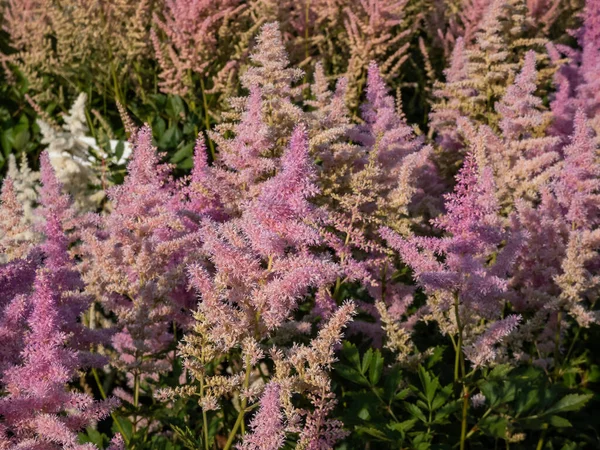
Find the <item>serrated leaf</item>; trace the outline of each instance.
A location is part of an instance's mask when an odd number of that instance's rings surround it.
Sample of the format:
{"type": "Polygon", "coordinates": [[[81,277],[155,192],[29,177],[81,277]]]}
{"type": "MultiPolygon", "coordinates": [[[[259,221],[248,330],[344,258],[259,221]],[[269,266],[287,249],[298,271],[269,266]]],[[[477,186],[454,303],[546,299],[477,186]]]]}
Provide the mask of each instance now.
{"type": "Polygon", "coordinates": [[[377,350],[373,356],[373,360],[370,366],[369,371],[369,380],[371,381],[372,385],[376,385],[379,381],[383,370],[383,366],[384,360],[379,351],[377,350]]]}
{"type": "Polygon", "coordinates": [[[421,366],[419,369],[419,375],[427,403],[430,405],[432,402],[439,386],[439,382],[436,378],[432,378],[429,372],[427,371],[421,366]]]}
{"type": "Polygon", "coordinates": [[[401,422],[388,423],[387,427],[392,430],[397,431],[403,434],[413,428],[417,421],[416,419],[412,419],[401,422]]]}
{"type": "Polygon", "coordinates": [[[402,400],[408,397],[408,396],[411,392],[412,391],[408,388],[405,388],[396,394],[394,397],[395,400],[402,400]]]}
{"type": "Polygon", "coordinates": [[[360,372],[353,368],[342,364],[337,364],[335,367],[335,372],[344,378],[350,381],[364,386],[368,386],[369,384],[365,378],[360,372]]]}
{"type": "Polygon", "coordinates": [[[344,342],[342,349],[342,355],[357,368],[361,367],[360,366],[360,358],[358,350],[355,345],[348,342],[344,342]]]}
{"type": "Polygon", "coordinates": [[[361,369],[361,373],[364,375],[369,368],[372,360],[373,355],[373,351],[370,347],[364,355],[363,354],[361,369]]]}
{"type": "Polygon", "coordinates": [[[426,424],[427,420],[425,415],[421,409],[419,409],[417,405],[409,403],[405,403],[405,407],[409,413],[426,424]]]}
{"type": "Polygon", "coordinates": [[[549,422],[552,426],[560,428],[563,428],[572,427],[572,425],[570,421],[564,418],[559,416],[554,415],[550,417],[549,422]]]}
{"type": "Polygon", "coordinates": [[[558,401],[558,402],[543,413],[544,415],[555,414],[561,412],[576,411],[582,408],[593,396],[593,394],[569,394],[558,401]]]}

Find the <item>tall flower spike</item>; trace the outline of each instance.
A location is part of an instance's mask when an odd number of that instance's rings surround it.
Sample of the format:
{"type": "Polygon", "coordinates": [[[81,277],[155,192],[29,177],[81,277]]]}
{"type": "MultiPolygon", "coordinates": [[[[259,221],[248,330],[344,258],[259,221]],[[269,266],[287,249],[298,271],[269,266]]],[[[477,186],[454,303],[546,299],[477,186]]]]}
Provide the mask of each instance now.
{"type": "Polygon", "coordinates": [[[307,200],[316,195],[318,190],[314,183],[316,175],[312,161],[308,153],[308,141],[305,127],[298,126],[291,137],[289,146],[281,159],[281,168],[279,173],[261,186],[261,192],[257,199],[251,203],[244,214],[245,220],[244,228],[251,241],[252,245],[265,256],[283,253],[288,246],[307,246],[316,244],[320,240],[318,232],[308,221],[316,221],[314,209],[307,200]]]}
{"type": "Polygon", "coordinates": [[[150,128],[144,127],[136,133],[136,140],[124,184],[109,189],[108,194],[114,208],[109,216],[95,216],[95,228],[86,230],[82,238],[81,252],[83,261],[81,267],[88,292],[94,295],[107,311],[114,313],[118,320],[119,333],[114,336],[113,343],[120,352],[120,360],[114,362],[118,367],[144,375],[170,369],[170,365],[161,353],[172,341],[171,328],[173,320],[185,327],[189,320],[187,312],[193,303],[193,294],[186,290],[187,282],[184,269],[196,246],[197,233],[189,230],[189,218],[184,214],[185,206],[181,201],[183,195],[169,174],[171,166],[160,163],[160,156],[152,145],[152,134],[150,128]]]}
{"type": "Polygon", "coordinates": [[[508,272],[522,244],[522,236],[518,233],[511,234],[505,231],[499,216],[492,173],[488,167],[480,168],[473,154],[468,154],[463,167],[457,177],[457,184],[453,193],[446,196],[446,214],[432,222],[437,226],[451,235],[443,238],[414,237],[407,240],[402,239],[388,229],[382,229],[381,233],[391,247],[397,250],[404,261],[413,269],[415,278],[428,294],[429,314],[424,317],[436,321],[445,334],[455,334],[459,331],[469,346],[480,336],[482,319],[488,322],[490,327],[501,318],[505,293],[508,285],[508,272]],[[491,265],[487,262],[492,254],[496,254],[496,263],[491,265]],[[440,255],[444,257],[443,262],[439,260],[440,255]],[[506,240],[506,245],[499,249],[506,240]]]}
{"type": "Polygon", "coordinates": [[[83,449],[88,447],[78,445],[77,432],[82,429],[107,416],[116,405],[114,399],[98,403],[85,394],[76,393],[66,389],[66,384],[75,376],[79,366],[79,358],[77,352],[67,347],[67,335],[61,331],[62,319],[58,305],[57,291],[51,280],[51,273],[41,269],[36,276],[35,290],[31,297],[32,310],[27,322],[30,331],[25,338],[25,347],[21,355],[22,362],[6,370],[2,379],[8,395],[0,399],[0,413],[4,419],[4,423],[11,432],[10,444],[16,446],[22,445],[26,447],[36,442],[43,444],[43,448],[52,449],[66,448],[83,449]]]}
{"type": "Polygon", "coordinates": [[[559,202],[566,212],[566,219],[571,223],[573,228],[592,228],[600,223],[600,165],[597,159],[598,146],[594,139],[585,114],[582,110],[578,110],[575,116],[573,133],[570,144],[564,148],[565,159],[554,186],[554,191],[559,202]]]}
{"type": "Polygon", "coordinates": [[[238,448],[241,450],[279,450],[283,445],[285,441],[285,436],[282,411],[280,398],[280,386],[275,382],[270,382],[265,388],[260,401],[260,407],[250,424],[251,432],[245,435],[243,442],[238,448]]]}
{"type": "Polygon", "coordinates": [[[536,96],[538,74],[536,70],[536,53],[530,50],[525,56],[523,67],[500,101],[496,103],[495,110],[501,117],[499,124],[500,132],[498,137],[489,126],[480,125],[476,133],[466,129],[472,125],[464,119],[459,120],[459,127],[464,133],[467,142],[472,146],[481,147],[493,170],[498,190],[499,200],[504,210],[511,210],[516,200],[523,198],[531,201],[537,197],[540,187],[548,182],[551,173],[549,169],[559,156],[555,150],[560,142],[559,138],[548,135],[548,126],[551,121],[551,114],[543,109],[542,99],[536,96]]]}
{"type": "Polygon", "coordinates": [[[258,86],[262,88],[266,97],[288,97],[297,93],[298,89],[292,89],[292,85],[303,77],[303,70],[295,68],[289,68],[289,60],[283,42],[281,33],[278,22],[263,24],[256,42],[256,47],[251,56],[252,61],[258,66],[250,67],[241,78],[242,84],[245,88],[249,89],[254,86],[258,86]]]}
{"type": "Polygon", "coordinates": [[[13,180],[10,178],[5,178],[0,196],[0,253],[4,262],[20,258],[25,257],[32,247],[31,234],[30,226],[26,222],[23,206],[18,200],[13,180]]]}

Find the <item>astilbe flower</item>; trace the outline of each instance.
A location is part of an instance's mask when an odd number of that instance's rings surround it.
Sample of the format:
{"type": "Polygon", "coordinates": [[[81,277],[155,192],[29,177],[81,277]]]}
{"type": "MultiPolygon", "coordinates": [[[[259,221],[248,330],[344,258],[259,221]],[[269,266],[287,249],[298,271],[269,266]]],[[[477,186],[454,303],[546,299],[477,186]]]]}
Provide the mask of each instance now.
{"type": "MultiPolygon", "coordinates": [[[[439,186],[436,172],[429,158],[432,148],[423,146],[423,140],[407,125],[401,110],[397,110],[394,100],[389,94],[376,64],[372,63],[369,67],[367,83],[367,98],[361,108],[363,123],[348,129],[346,140],[341,135],[339,141],[323,149],[318,153],[327,164],[321,165],[320,178],[327,189],[319,201],[327,205],[331,224],[340,237],[340,242],[334,239],[329,242],[351,275],[350,279],[359,279],[367,285],[372,296],[379,301],[386,297],[386,304],[395,311],[394,315],[401,315],[407,306],[407,288],[388,281],[394,271],[392,262],[384,250],[376,230],[384,222],[405,234],[410,233],[410,228],[422,222],[421,217],[433,211],[430,194],[439,186]],[[356,252],[364,254],[355,259],[356,252]],[[387,286],[384,293],[383,285],[387,286]]],[[[360,331],[371,337],[376,345],[381,341],[381,329],[377,321],[372,326],[361,321],[352,325],[352,332],[360,331]]],[[[373,305],[361,304],[366,311],[377,318],[379,314],[373,305]]]]}
{"type": "Polygon", "coordinates": [[[532,50],[526,54],[523,67],[500,101],[496,104],[495,109],[501,117],[497,134],[487,125],[480,125],[476,130],[476,125],[464,118],[459,118],[457,122],[466,142],[473,148],[477,148],[478,156],[488,163],[493,171],[497,188],[497,194],[502,208],[506,211],[510,211],[518,199],[526,199],[530,201],[536,198],[541,187],[547,183],[552,173],[551,166],[560,156],[555,150],[560,142],[558,138],[549,135],[548,126],[551,121],[550,113],[543,110],[541,98],[535,95],[537,84],[537,73],[535,68],[536,56],[532,50]]]}
{"type": "MultiPolygon", "coordinates": [[[[528,38],[528,28],[524,22],[523,1],[511,2],[504,0],[496,0],[490,3],[482,20],[473,45],[469,45],[463,40],[457,43],[452,55],[451,65],[446,74],[446,82],[437,84],[434,95],[437,99],[430,116],[431,128],[443,152],[447,153],[445,164],[452,167],[459,158],[454,154],[465,146],[456,135],[456,120],[461,116],[496,128],[500,117],[493,108],[496,101],[500,100],[513,80],[515,73],[527,50],[536,49],[540,59],[547,60],[544,48],[546,40],[539,38],[528,38]]],[[[540,81],[545,81],[551,74],[552,67],[540,71],[540,81]]]]}
{"type": "Polygon", "coordinates": [[[283,417],[281,409],[280,393],[281,389],[277,383],[271,382],[265,388],[260,400],[260,407],[250,424],[251,432],[245,435],[243,442],[238,448],[241,450],[278,450],[283,446],[285,439],[283,417]]]}
{"type": "Polygon", "coordinates": [[[351,176],[364,184],[360,186],[351,184],[351,189],[358,195],[371,195],[367,198],[349,208],[342,206],[342,209],[349,209],[352,214],[373,213],[374,218],[380,217],[385,219],[394,229],[406,231],[406,217],[412,212],[416,223],[419,219],[419,208],[427,207],[424,187],[427,183],[431,193],[435,192],[436,172],[429,159],[432,149],[428,146],[423,146],[423,136],[416,136],[414,130],[408,126],[401,110],[396,108],[393,98],[387,92],[387,88],[376,64],[371,63],[369,67],[366,92],[366,100],[361,107],[363,124],[357,126],[350,132],[350,136],[361,145],[362,160],[356,161],[357,171],[351,176]],[[427,178],[422,185],[416,182],[417,177],[427,178]],[[368,211],[370,203],[374,211],[368,211]]]}
{"type": "Polygon", "coordinates": [[[37,270],[41,264],[41,253],[36,249],[34,249],[22,257],[0,265],[0,287],[3,293],[3,297],[0,301],[0,337],[5,344],[0,349],[0,375],[7,369],[18,362],[19,356],[24,344],[24,329],[30,308],[30,304],[28,296],[31,292],[37,270]]]}
{"type": "MultiPolygon", "coordinates": [[[[219,57],[228,50],[232,51],[226,41],[234,42],[235,29],[230,25],[239,19],[238,15],[243,8],[238,0],[221,0],[217,1],[197,0],[167,0],[161,13],[155,12],[153,19],[157,30],[160,34],[153,30],[151,38],[161,71],[159,75],[161,79],[160,86],[163,92],[192,98],[195,94],[189,91],[197,87],[191,77],[192,73],[206,79],[209,72],[219,79],[219,72],[215,71],[216,61],[227,60],[227,52],[224,59],[219,57]],[[221,38],[228,36],[227,40],[221,38]]],[[[223,62],[220,70],[229,70],[231,66],[223,62]]]]}
{"type": "Polygon", "coordinates": [[[171,368],[164,353],[173,340],[170,330],[174,321],[184,327],[188,321],[187,312],[194,298],[186,291],[185,265],[192,255],[196,236],[189,226],[189,219],[183,213],[182,194],[169,174],[170,165],[160,163],[160,156],[152,145],[151,130],[146,126],[136,133],[132,157],[124,183],[109,190],[108,197],[112,204],[112,212],[107,216],[91,215],[89,221],[93,225],[83,230],[80,251],[82,262],[80,267],[86,284],[86,290],[98,300],[106,310],[116,315],[118,332],[113,338],[113,344],[118,353],[118,360],[112,361],[116,366],[135,376],[148,376],[171,368]]]}
{"type": "Polygon", "coordinates": [[[8,302],[1,305],[0,334],[9,339],[9,354],[2,350],[0,362],[0,382],[7,395],[0,399],[0,414],[4,419],[4,432],[2,438],[7,444],[28,448],[94,448],[90,445],[78,446],[77,432],[106,416],[117,403],[112,399],[98,403],[86,394],[72,392],[66,389],[66,384],[73,379],[80,368],[104,364],[105,360],[87,352],[92,343],[101,343],[103,336],[84,327],[80,319],[82,312],[89,307],[92,298],[82,293],[83,285],[68,251],[69,240],[64,231],[72,210],[69,198],[61,192],[61,188],[50,165],[47,153],[43,153],[41,159],[41,178],[40,201],[45,221],[39,225],[44,240],[24,258],[9,263],[0,269],[1,279],[8,302]]]}
{"type": "MultiPolygon", "coordinates": [[[[238,208],[231,208],[219,220],[204,212],[198,230],[201,244],[197,261],[189,266],[190,284],[199,295],[200,301],[195,315],[196,323],[180,348],[187,370],[203,385],[200,403],[205,411],[216,408],[224,394],[239,392],[242,400],[242,410],[260,395],[260,385],[247,383],[264,357],[263,345],[275,344],[277,358],[283,358],[282,364],[290,364],[283,349],[295,335],[311,333],[310,316],[298,321],[293,318],[299,304],[306,301],[312,292],[331,291],[335,281],[342,275],[342,267],[317,248],[325,243],[320,231],[326,212],[312,206],[309,200],[317,194],[315,165],[310,157],[307,130],[300,124],[286,141],[288,145],[281,157],[272,159],[274,175],[266,179],[248,179],[250,195],[242,195],[238,208]],[[240,370],[225,376],[209,373],[207,366],[217,357],[237,359],[237,347],[242,348],[240,370]]],[[[316,378],[305,378],[292,388],[291,383],[297,379],[286,373],[286,380],[274,380],[281,388],[282,409],[286,415],[286,432],[299,432],[298,419],[313,416],[311,411],[297,411],[290,403],[294,391],[315,399],[316,412],[322,420],[316,418],[309,441],[323,438],[328,434],[325,417],[330,410],[330,403],[320,399],[330,398],[327,372],[341,328],[350,320],[354,306],[348,305],[334,311],[314,343],[319,348],[302,350],[303,356],[297,355],[296,364],[304,364],[313,352],[319,352],[311,372],[303,372],[316,378]]],[[[214,168],[207,167],[204,160],[197,159],[204,182],[207,186],[212,179],[217,184],[233,171],[225,162],[235,160],[225,156],[221,166],[219,160],[214,168]]],[[[195,391],[194,386],[182,386],[172,391],[164,391],[161,395],[192,395],[195,391]]],[[[264,436],[259,425],[245,444],[253,448],[264,436]]],[[[335,431],[328,437],[333,441],[342,431],[335,431]]],[[[256,421],[266,420],[259,412],[256,421]]],[[[340,426],[332,422],[332,429],[340,426]]]]}
{"type": "Polygon", "coordinates": [[[49,156],[46,150],[41,156],[40,176],[42,183],[40,191],[40,206],[37,211],[44,219],[40,223],[39,228],[44,238],[39,247],[44,256],[44,267],[51,271],[51,284],[58,293],[58,305],[63,331],[69,333],[69,345],[73,348],[79,350],[82,357],[90,358],[88,363],[101,365],[105,362],[103,358],[97,359],[87,351],[91,344],[104,343],[105,333],[100,330],[92,330],[86,327],[78,320],[84,310],[89,308],[92,298],[84,292],[84,285],[74,259],[69,252],[69,244],[78,237],[78,225],[74,217],[74,209],[70,197],[63,193],[63,188],[51,166],[49,156]]]}
{"type": "Polygon", "coordinates": [[[555,279],[562,291],[560,300],[566,304],[566,308],[577,320],[582,327],[598,321],[594,313],[586,311],[581,304],[587,297],[592,303],[596,301],[600,279],[595,273],[600,262],[597,252],[600,245],[600,232],[598,226],[600,222],[600,164],[598,160],[598,147],[583,111],[576,112],[574,123],[574,131],[570,145],[564,148],[565,158],[558,177],[553,186],[557,200],[564,212],[565,221],[570,227],[566,256],[562,264],[563,273],[555,279]]]}
{"type": "Polygon", "coordinates": [[[409,40],[416,28],[418,18],[408,16],[407,9],[408,2],[404,0],[361,0],[355,4],[348,4],[344,9],[345,15],[344,24],[349,56],[346,74],[350,88],[347,95],[348,104],[353,108],[358,107],[361,86],[364,82],[366,65],[372,61],[376,61],[385,79],[389,82],[396,77],[401,67],[408,57],[409,40]]]}
{"type": "Polygon", "coordinates": [[[519,233],[504,229],[499,214],[492,174],[490,168],[478,166],[474,155],[469,153],[457,177],[457,185],[453,193],[446,196],[447,213],[435,220],[433,224],[450,235],[442,238],[413,237],[406,240],[400,238],[388,229],[382,229],[381,233],[391,247],[397,250],[405,263],[413,269],[415,279],[427,294],[429,313],[423,318],[436,321],[442,332],[458,338],[456,345],[462,344],[467,349],[483,336],[479,342],[486,344],[486,348],[477,348],[477,354],[488,352],[486,357],[467,352],[467,355],[475,365],[490,363],[494,354],[493,346],[514,327],[514,319],[501,322],[510,269],[517,252],[522,244],[523,236],[519,233]],[[489,257],[495,255],[495,264],[488,264],[489,257]]]}
{"type": "Polygon", "coordinates": [[[282,325],[295,308],[297,300],[305,295],[309,287],[318,288],[329,285],[340,273],[340,268],[330,260],[312,253],[308,248],[322,242],[319,230],[320,212],[310,205],[308,199],[316,194],[316,189],[313,183],[314,169],[308,155],[308,144],[305,130],[299,126],[294,132],[288,149],[282,158],[280,171],[273,177],[257,186],[259,192],[255,198],[248,201],[242,214],[221,223],[205,220],[201,233],[203,241],[202,250],[210,259],[209,267],[195,266],[192,272],[192,285],[202,293],[203,301],[200,305],[208,321],[213,321],[215,341],[222,341],[227,348],[245,336],[261,335],[282,325]]]}
{"type": "Polygon", "coordinates": [[[559,50],[568,57],[569,62],[563,65],[556,74],[555,81],[557,91],[551,104],[554,117],[554,132],[566,141],[573,131],[575,114],[578,109],[582,109],[586,115],[597,135],[600,135],[600,102],[598,74],[600,67],[600,3],[596,0],[587,0],[583,12],[583,23],[581,27],[576,33],[580,49],[576,50],[565,46],[558,46],[559,50]]]}
{"type": "Polygon", "coordinates": [[[41,119],[36,120],[43,136],[41,143],[47,145],[47,150],[52,166],[56,172],[57,176],[63,187],[73,198],[77,209],[84,211],[95,209],[105,194],[97,187],[100,183],[99,177],[92,164],[92,159],[88,152],[88,145],[82,140],[88,131],[85,109],[87,98],[86,93],[81,93],[74,102],[69,111],[63,118],[64,124],[59,128],[57,124],[50,124],[41,119]]]}
{"type": "Polygon", "coordinates": [[[559,330],[568,326],[563,311],[573,317],[580,326],[587,327],[599,320],[587,304],[596,302],[599,281],[595,273],[598,264],[597,249],[600,242],[598,238],[598,176],[599,166],[596,154],[598,148],[583,112],[579,111],[576,116],[574,133],[570,144],[563,149],[565,156],[559,165],[555,177],[543,192],[539,206],[518,204],[519,224],[530,236],[516,260],[515,276],[511,283],[513,292],[511,300],[514,310],[531,315],[511,341],[511,345],[515,347],[517,358],[530,359],[527,343],[535,341],[538,354],[534,359],[539,364],[550,364],[557,347],[556,337],[559,330]]]}
{"type": "Polygon", "coordinates": [[[60,311],[57,286],[52,280],[53,274],[47,269],[40,269],[36,276],[35,287],[30,299],[32,309],[26,322],[30,332],[26,335],[19,362],[3,372],[1,382],[7,394],[0,399],[0,413],[3,417],[4,427],[2,439],[8,444],[22,448],[33,448],[56,449],[62,448],[87,449],[95,448],[92,444],[78,445],[77,432],[82,429],[105,417],[117,403],[113,400],[96,403],[89,395],[67,391],[66,385],[75,375],[81,364],[79,353],[67,345],[68,337],[61,326],[64,321],[60,311]]]}
{"type": "Polygon", "coordinates": [[[59,4],[46,0],[11,0],[5,8],[3,26],[10,36],[11,46],[18,51],[2,57],[27,79],[30,92],[37,101],[44,103],[52,101],[65,102],[56,80],[66,79],[76,86],[93,84],[98,87],[111,86],[103,92],[118,96],[122,93],[112,91],[114,77],[120,80],[120,87],[129,86],[138,94],[144,87],[139,84],[140,78],[136,77],[140,65],[146,64],[150,57],[151,48],[148,44],[148,32],[151,21],[151,9],[162,2],[140,1],[125,1],[102,3],[87,0],[81,1],[70,1],[59,4]]]}
{"type": "MultiPolygon", "coordinates": [[[[21,162],[18,165],[14,154],[9,155],[7,177],[13,180],[16,199],[22,206],[23,210],[23,218],[28,225],[33,224],[34,220],[33,210],[34,210],[39,196],[38,191],[39,173],[31,170],[25,153],[21,153],[21,162]]],[[[31,241],[36,240],[33,231],[28,237],[31,241]]]]}
{"type": "Polygon", "coordinates": [[[3,262],[8,262],[14,259],[20,259],[27,255],[31,248],[33,243],[31,238],[32,234],[31,226],[26,222],[24,208],[18,199],[13,179],[7,176],[3,183],[0,198],[1,203],[0,208],[0,252],[2,255],[3,262]]]}

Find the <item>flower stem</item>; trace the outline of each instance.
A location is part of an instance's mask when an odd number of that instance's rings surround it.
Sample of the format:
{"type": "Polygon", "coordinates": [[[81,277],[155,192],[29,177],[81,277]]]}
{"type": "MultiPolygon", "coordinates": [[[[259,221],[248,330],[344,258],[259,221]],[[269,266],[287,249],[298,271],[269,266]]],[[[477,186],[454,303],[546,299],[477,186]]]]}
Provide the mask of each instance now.
{"type": "MultiPolygon", "coordinates": [[[[208,105],[205,89],[204,80],[200,78],[202,98],[203,102],[204,114],[205,127],[207,132],[210,131],[210,121],[208,105]]],[[[215,161],[216,155],[214,145],[209,136],[207,140],[208,142],[210,151],[211,161],[215,161]]]]}
{"type": "MultiPolygon", "coordinates": [[[[205,449],[205,450],[209,450],[209,444],[208,425],[207,416],[205,408],[203,406],[202,410],[203,428],[204,445],[205,449]]],[[[200,397],[203,398],[204,394],[204,377],[202,376],[200,380],[200,397]]]]}
{"type": "MultiPolygon", "coordinates": [[[[230,433],[227,441],[222,450],[229,450],[231,447],[235,439],[238,430],[242,424],[246,412],[247,404],[247,398],[244,398],[241,403],[240,410],[236,421],[230,433]]],[[[248,389],[250,377],[251,367],[249,356],[246,359],[246,370],[243,388],[244,391],[248,389]]]]}
{"type": "MultiPolygon", "coordinates": [[[[101,396],[103,400],[106,400],[107,396],[102,385],[98,374],[96,368],[92,368],[91,370],[95,380],[101,396]]],[[[110,414],[120,433],[122,437],[126,444],[130,443],[120,422],[114,412],[111,412],[110,414]]]]}

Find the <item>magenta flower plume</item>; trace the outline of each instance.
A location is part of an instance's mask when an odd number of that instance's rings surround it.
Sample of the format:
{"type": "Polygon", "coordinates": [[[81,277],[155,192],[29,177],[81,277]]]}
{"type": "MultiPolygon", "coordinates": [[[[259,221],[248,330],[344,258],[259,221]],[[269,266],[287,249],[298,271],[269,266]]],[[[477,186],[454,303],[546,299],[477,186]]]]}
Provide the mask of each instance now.
{"type": "Polygon", "coordinates": [[[285,441],[284,420],[280,398],[280,386],[275,382],[270,382],[265,388],[260,401],[260,406],[258,411],[251,421],[250,426],[251,432],[245,435],[242,444],[238,446],[238,450],[277,450],[281,448],[285,441]]]}
{"type": "Polygon", "coordinates": [[[35,290],[31,296],[31,312],[27,320],[29,331],[25,338],[20,362],[7,369],[1,377],[8,395],[0,399],[0,413],[4,418],[4,424],[11,431],[12,437],[9,442],[13,445],[27,445],[37,441],[44,444],[46,449],[73,448],[88,448],[77,444],[77,432],[96,421],[105,417],[116,404],[114,400],[98,403],[86,395],[72,392],[66,388],[66,384],[75,376],[79,366],[80,358],[77,351],[67,347],[67,335],[61,330],[63,319],[60,314],[59,297],[52,283],[51,274],[43,270],[39,270],[35,282],[35,290]]]}
{"type": "Polygon", "coordinates": [[[569,58],[569,63],[562,66],[555,76],[555,82],[557,86],[557,92],[551,105],[554,116],[553,132],[566,140],[573,132],[576,110],[583,109],[596,133],[600,132],[600,79],[597,75],[600,67],[600,2],[596,0],[587,0],[583,12],[583,24],[576,34],[578,39],[581,50],[574,50],[569,47],[562,46],[558,48],[569,58]]]}
{"type": "Polygon", "coordinates": [[[160,163],[160,156],[152,145],[152,135],[149,127],[143,127],[136,135],[132,157],[124,183],[109,190],[108,195],[114,207],[110,215],[94,217],[95,228],[85,231],[81,248],[83,260],[81,267],[88,291],[96,297],[106,309],[117,315],[120,332],[113,338],[113,344],[120,350],[122,367],[137,370],[143,366],[150,372],[168,369],[169,364],[161,358],[157,359],[153,356],[163,351],[172,339],[170,329],[174,320],[183,325],[190,320],[186,312],[193,303],[193,295],[185,290],[187,283],[184,270],[188,258],[192,256],[197,235],[190,231],[182,193],[170,176],[170,165],[160,163]]]}
{"type": "Polygon", "coordinates": [[[194,151],[193,166],[189,183],[182,191],[188,200],[184,208],[197,216],[207,216],[217,220],[221,220],[225,218],[224,207],[222,204],[218,187],[215,183],[214,171],[209,165],[207,159],[207,151],[204,138],[201,133],[197,139],[194,151]]]}
{"type": "Polygon", "coordinates": [[[243,227],[250,240],[251,244],[265,257],[283,253],[288,246],[306,246],[315,245],[320,239],[314,223],[317,219],[314,208],[307,200],[315,196],[318,190],[314,183],[316,175],[312,162],[308,153],[308,142],[305,127],[299,126],[294,131],[288,148],[280,160],[281,167],[278,174],[261,185],[261,191],[257,198],[249,204],[243,216],[243,227]]]}
{"type": "Polygon", "coordinates": [[[414,135],[412,128],[407,125],[403,117],[397,113],[394,98],[388,94],[386,84],[381,76],[379,68],[376,63],[371,62],[367,73],[366,102],[361,106],[362,116],[365,123],[358,127],[357,133],[353,137],[364,146],[377,153],[378,161],[386,167],[386,171],[392,177],[397,173],[398,167],[403,157],[418,150],[422,144],[422,139],[417,139],[414,135]]]}
{"type": "Polygon", "coordinates": [[[558,178],[554,184],[554,191],[559,202],[566,212],[565,217],[574,228],[592,228],[600,223],[600,165],[597,159],[597,152],[598,148],[593,136],[584,112],[579,109],[575,115],[574,126],[574,131],[569,145],[565,147],[563,151],[565,155],[563,165],[559,173],[558,178]]]}
{"type": "Polygon", "coordinates": [[[430,297],[430,311],[439,311],[434,315],[444,333],[457,333],[456,327],[460,324],[461,333],[477,325],[482,318],[493,323],[501,318],[511,267],[523,243],[523,235],[517,232],[506,231],[499,216],[492,173],[488,167],[480,168],[472,154],[468,154],[463,167],[457,176],[457,184],[453,193],[446,195],[446,214],[433,221],[436,226],[450,235],[442,238],[415,237],[404,240],[388,229],[382,229],[381,233],[391,247],[398,251],[404,262],[413,269],[415,278],[430,297]],[[496,254],[496,262],[492,265],[488,264],[491,254],[496,254]],[[499,250],[505,241],[504,249],[499,250]],[[443,256],[442,262],[438,256],[443,256]]]}

